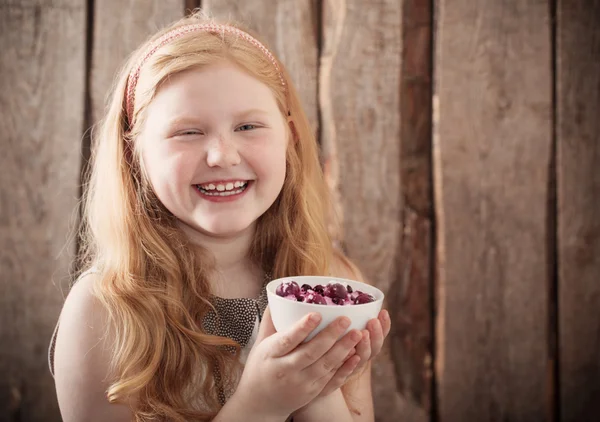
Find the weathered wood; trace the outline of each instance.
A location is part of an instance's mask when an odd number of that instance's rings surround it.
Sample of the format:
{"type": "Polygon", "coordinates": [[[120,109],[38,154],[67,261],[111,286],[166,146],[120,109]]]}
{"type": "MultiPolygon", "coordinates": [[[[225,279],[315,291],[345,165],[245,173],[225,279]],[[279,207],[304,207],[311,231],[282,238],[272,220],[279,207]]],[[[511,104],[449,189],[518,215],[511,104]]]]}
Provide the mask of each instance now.
{"type": "Polygon", "coordinates": [[[438,274],[438,295],[436,371],[440,422],[469,421],[550,421],[547,378],[548,352],[548,295],[547,228],[548,170],[551,154],[551,57],[549,8],[547,2],[514,0],[499,2],[465,0],[443,1],[439,4],[435,75],[437,95],[434,147],[438,274]]]}
{"type": "Polygon", "coordinates": [[[92,63],[90,81],[91,85],[92,123],[96,123],[103,115],[108,94],[117,72],[124,63],[125,59],[145,40],[159,29],[184,16],[185,4],[180,0],[103,0],[94,2],[94,30],[92,63]]]}
{"type": "Polygon", "coordinates": [[[559,0],[557,10],[557,173],[558,195],[557,217],[558,227],[558,272],[560,387],[561,422],[589,422],[598,420],[600,411],[600,164],[600,0],[579,1],[559,0]]]}
{"type": "MultiPolygon", "coordinates": [[[[329,0],[324,2],[323,19],[323,36],[319,90],[323,129],[322,143],[325,162],[338,185],[343,211],[343,244],[350,257],[356,261],[368,280],[387,293],[392,282],[397,283],[399,278],[396,262],[400,247],[401,229],[399,220],[402,204],[400,180],[400,115],[401,7],[400,2],[388,0],[367,7],[364,2],[357,0],[329,0]]],[[[422,410],[402,398],[398,391],[395,363],[387,351],[375,361],[373,372],[374,380],[373,384],[377,421],[419,421],[426,420],[422,410]]],[[[390,310],[395,318],[397,308],[392,306],[390,310]]]]}
{"type": "Polygon", "coordinates": [[[432,308],[433,258],[432,254],[433,216],[431,173],[431,133],[432,117],[431,106],[432,84],[431,72],[432,46],[432,5],[430,0],[404,0],[402,7],[402,56],[400,102],[401,106],[400,117],[401,134],[400,139],[402,207],[401,219],[402,229],[402,240],[397,259],[399,267],[398,280],[393,283],[389,292],[390,301],[398,306],[390,308],[393,316],[392,333],[390,337],[391,350],[396,361],[396,374],[401,394],[415,402],[424,409],[425,414],[431,414],[432,400],[433,353],[432,334],[432,308]]]}
{"type": "Polygon", "coordinates": [[[195,9],[200,8],[201,4],[201,0],[184,0],[185,10],[184,12],[186,16],[187,15],[192,11],[195,9]]]}
{"type": "Polygon", "coordinates": [[[223,19],[233,19],[243,24],[251,30],[256,32],[282,62],[290,74],[295,85],[300,95],[301,100],[314,132],[318,134],[317,93],[317,63],[318,57],[317,44],[318,34],[316,2],[312,0],[273,0],[269,1],[259,0],[202,0],[202,8],[211,15],[223,19]]]}
{"type": "Polygon", "coordinates": [[[3,151],[0,157],[0,295],[0,420],[25,422],[60,420],[53,382],[47,366],[47,348],[63,299],[62,289],[67,286],[70,265],[74,254],[73,229],[75,224],[79,181],[84,95],[86,6],[84,0],[65,0],[59,1],[44,1],[0,2],[0,105],[0,142],[3,151]]]}

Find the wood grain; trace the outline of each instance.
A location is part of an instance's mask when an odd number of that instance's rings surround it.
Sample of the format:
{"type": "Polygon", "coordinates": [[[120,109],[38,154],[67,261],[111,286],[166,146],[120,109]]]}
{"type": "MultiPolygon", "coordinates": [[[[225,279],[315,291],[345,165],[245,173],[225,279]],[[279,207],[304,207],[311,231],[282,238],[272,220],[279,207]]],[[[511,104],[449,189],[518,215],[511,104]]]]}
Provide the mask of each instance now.
{"type": "Polygon", "coordinates": [[[433,296],[433,206],[431,174],[431,138],[432,116],[431,104],[432,88],[432,3],[428,0],[404,0],[402,7],[402,60],[401,64],[400,117],[401,132],[400,139],[402,207],[401,217],[402,231],[402,241],[397,258],[398,278],[391,286],[388,294],[390,302],[399,305],[392,309],[393,330],[390,336],[391,350],[396,361],[396,374],[400,392],[419,406],[431,417],[433,403],[432,390],[433,362],[432,316],[433,296]]]}
{"type": "Polygon", "coordinates": [[[317,44],[318,34],[316,0],[273,0],[269,1],[259,0],[202,0],[202,8],[211,15],[221,19],[233,19],[242,23],[251,30],[256,32],[281,61],[289,72],[298,91],[303,105],[315,134],[319,132],[317,104],[317,65],[318,55],[317,44]]]}
{"type": "Polygon", "coordinates": [[[63,301],[62,289],[67,286],[70,265],[75,249],[72,232],[76,224],[84,98],[86,6],[83,0],[63,0],[59,2],[47,1],[0,2],[0,108],[0,142],[3,151],[0,155],[0,274],[0,387],[0,421],[51,421],[60,419],[53,383],[47,364],[48,344],[63,301]]]}
{"type": "MultiPolygon", "coordinates": [[[[402,206],[400,179],[400,117],[401,5],[396,1],[380,1],[368,7],[359,0],[329,0],[324,2],[323,19],[323,36],[319,90],[323,127],[322,143],[325,158],[331,160],[330,165],[339,166],[338,184],[343,211],[343,244],[350,257],[355,260],[369,281],[387,293],[391,284],[398,279],[396,260],[398,255],[401,227],[399,219],[402,206]]],[[[377,421],[402,421],[425,420],[422,410],[402,397],[397,390],[396,366],[386,347],[385,353],[374,363],[373,384],[377,421]]],[[[390,312],[397,311],[390,303],[390,312]]]]}
{"type": "Polygon", "coordinates": [[[600,1],[579,1],[560,0],[557,9],[557,86],[557,174],[558,196],[557,218],[558,226],[558,261],[559,283],[558,287],[560,380],[560,421],[565,422],[578,422],[597,421],[600,413],[600,164],[600,1]]]}
{"type": "Polygon", "coordinates": [[[548,355],[548,271],[547,193],[552,133],[551,126],[552,93],[549,9],[546,1],[523,2],[519,0],[497,2],[465,0],[441,0],[439,4],[436,52],[436,116],[434,144],[438,276],[437,353],[436,365],[440,421],[550,421],[547,375],[548,355]]]}
{"type": "Polygon", "coordinates": [[[163,27],[184,16],[185,4],[180,0],[103,0],[94,2],[94,24],[93,47],[90,81],[92,111],[91,116],[92,123],[96,123],[102,116],[109,92],[117,72],[124,63],[126,58],[150,36],[163,27]]]}

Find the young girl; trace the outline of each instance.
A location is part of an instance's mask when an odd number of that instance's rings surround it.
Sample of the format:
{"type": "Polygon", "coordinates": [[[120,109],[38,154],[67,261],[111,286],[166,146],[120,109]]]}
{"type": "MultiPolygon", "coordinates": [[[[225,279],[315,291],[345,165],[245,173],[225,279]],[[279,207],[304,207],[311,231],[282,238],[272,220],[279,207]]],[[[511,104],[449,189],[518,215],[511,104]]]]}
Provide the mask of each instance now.
{"type": "Polygon", "coordinates": [[[196,13],[157,33],[130,58],[118,80],[98,136],[95,140],[89,183],[84,202],[83,242],[86,271],[78,277],[66,300],[50,349],[50,364],[55,380],[59,404],[64,422],[123,421],[286,421],[373,421],[369,361],[380,351],[391,324],[385,310],[362,331],[353,330],[338,340],[350,321],[341,317],[307,343],[302,342],[319,323],[319,313],[309,315],[287,332],[275,332],[266,302],[265,285],[270,279],[293,275],[328,275],[361,280],[358,270],[343,256],[332,249],[327,230],[328,196],[318,158],[318,148],[287,71],[264,45],[237,25],[216,23],[196,13]]]}

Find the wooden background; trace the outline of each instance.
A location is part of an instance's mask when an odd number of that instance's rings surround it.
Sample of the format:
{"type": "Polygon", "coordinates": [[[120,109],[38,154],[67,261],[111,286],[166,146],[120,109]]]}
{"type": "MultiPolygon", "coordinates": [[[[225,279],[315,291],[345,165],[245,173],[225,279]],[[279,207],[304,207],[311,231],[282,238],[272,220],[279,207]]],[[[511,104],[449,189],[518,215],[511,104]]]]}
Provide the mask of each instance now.
{"type": "Polygon", "coordinates": [[[490,421],[583,422],[600,420],[600,0],[207,0],[197,1],[169,0],[0,0],[0,346],[0,420],[13,422],[60,421],[53,383],[47,368],[46,349],[68,285],[68,273],[76,247],[70,234],[77,223],[80,174],[90,151],[87,129],[101,117],[108,87],[125,56],[154,31],[197,5],[218,16],[239,18],[262,35],[290,69],[322,146],[322,161],[344,222],[332,230],[349,255],[358,262],[368,278],[387,293],[394,329],[374,368],[374,395],[378,422],[435,422],[490,421]]]}

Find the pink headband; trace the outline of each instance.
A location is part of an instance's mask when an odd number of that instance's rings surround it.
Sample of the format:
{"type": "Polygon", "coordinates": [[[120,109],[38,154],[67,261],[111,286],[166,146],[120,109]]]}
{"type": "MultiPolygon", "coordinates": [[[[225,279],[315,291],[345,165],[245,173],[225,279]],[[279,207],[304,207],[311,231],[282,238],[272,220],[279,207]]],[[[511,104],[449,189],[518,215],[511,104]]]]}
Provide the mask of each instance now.
{"type": "Polygon", "coordinates": [[[132,70],[128,79],[126,93],[126,111],[130,128],[133,124],[133,116],[135,96],[135,90],[143,64],[160,48],[171,41],[191,32],[202,31],[206,31],[212,33],[232,33],[242,38],[256,47],[264,53],[266,57],[270,60],[277,71],[282,85],[285,89],[286,84],[276,60],[272,54],[264,45],[244,31],[227,25],[217,24],[190,24],[175,28],[157,39],[147,50],[140,60],[132,70]]]}

